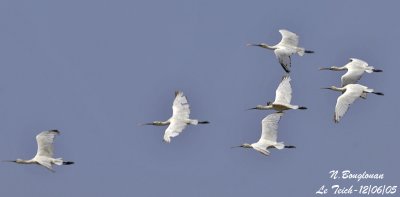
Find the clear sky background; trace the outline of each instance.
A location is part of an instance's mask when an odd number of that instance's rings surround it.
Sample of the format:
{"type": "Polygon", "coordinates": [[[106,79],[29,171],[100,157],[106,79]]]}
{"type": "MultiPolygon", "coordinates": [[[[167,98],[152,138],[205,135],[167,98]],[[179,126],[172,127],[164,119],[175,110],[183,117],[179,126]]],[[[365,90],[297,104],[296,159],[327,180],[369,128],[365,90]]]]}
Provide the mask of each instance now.
{"type": "Polygon", "coordinates": [[[398,83],[400,34],[398,1],[268,1],[162,0],[109,1],[87,0],[51,1],[25,1],[5,0],[0,2],[0,160],[32,158],[36,152],[35,136],[42,130],[55,129],[62,131],[55,144],[56,156],[75,161],[76,165],[55,167],[56,173],[52,173],[40,166],[0,163],[0,196],[56,196],[60,197],[83,196],[227,196],[233,197],[252,196],[312,196],[321,185],[400,185],[400,178],[398,150],[399,130],[399,103],[400,97],[398,83]],[[262,119],[271,111],[244,111],[274,98],[276,89],[284,72],[271,51],[245,45],[254,42],[278,43],[281,37],[278,30],[283,28],[296,32],[300,37],[300,45],[317,53],[292,57],[292,71],[293,103],[309,107],[304,111],[289,111],[282,118],[279,129],[279,140],[298,147],[293,150],[272,150],[271,156],[266,157],[251,149],[229,149],[234,145],[256,142],[260,136],[262,119]],[[367,100],[357,100],[339,124],[333,124],[333,111],[339,93],[319,88],[340,84],[341,72],[317,71],[320,66],[345,65],[350,57],[360,58],[384,72],[365,75],[360,83],[385,93],[384,97],[369,95],[367,100]],[[161,142],[165,127],[142,127],[137,124],[151,121],[168,119],[172,115],[171,107],[175,90],[182,90],[189,99],[193,118],[211,121],[210,125],[190,126],[169,145],[161,142]],[[333,169],[386,174],[383,181],[330,181],[328,172],[333,169]]]}

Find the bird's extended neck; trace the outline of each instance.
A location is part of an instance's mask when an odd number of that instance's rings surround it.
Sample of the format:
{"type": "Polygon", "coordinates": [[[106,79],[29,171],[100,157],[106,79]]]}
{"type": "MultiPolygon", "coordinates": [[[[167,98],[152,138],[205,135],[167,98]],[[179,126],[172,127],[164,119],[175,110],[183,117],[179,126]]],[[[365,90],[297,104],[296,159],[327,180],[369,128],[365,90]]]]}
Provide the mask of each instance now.
{"type": "Polygon", "coordinates": [[[33,159],[29,160],[26,160],[19,159],[15,160],[7,160],[2,162],[12,162],[20,164],[34,164],[38,163],[34,160],[33,159]]]}
{"type": "Polygon", "coordinates": [[[261,110],[266,110],[273,109],[273,108],[272,104],[268,103],[268,104],[264,106],[265,105],[257,105],[256,107],[248,109],[249,110],[254,110],[252,109],[261,110]]]}
{"type": "Polygon", "coordinates": [[[170,121],[168,120],[166,121],[157,121],[153,122],[153,125],[158,126],[163,126],[171,124],[170,123],[170,121]]]}
{"type": "Polygon", "coordinates": [[[171,124],[170,123],[170,121],[168,120],[166,121],[154,121],[149,123],[141,124],[144,125],[148,125],[159,126],[163,126],[171,124]]]}
{"type": "Polygon", "coordinates": [[[339,88],[335,86],[330,86],[332,87],[322,88],[323,89],[328,89],[340,92],[343,92],[347,89],[343,88],[339,88]]]}
{"type": "Polygon", "coordinates": [[[251,144],[245,143],[243,144],[238,146],[230,147],[233,148],[240,148],[238,147],[245,148],[253,148],[251,144]]]}
{"type": "Polygon", "coordinates": [[[262,48],[271,49],[269,50],[274,50],[277,48],[275,46],[271,46],[267,44],[263,43],[259,43],[261,44],[249,44],[246,46],[257,46],[262,48]]]}
{"type": "Polygon", "coordinates": [[[330,67],[323,67],[319,69],[322,70],[327,70],[338,71],[347,70],[347,68],[343,66],[343,67],[332,66],[330,67]]]}
{"type": "Polygon", "coordinates": [[[32,160],[20,160],[15,163],[26,164],[33,164],[38,163],[36,161],[32,160]]]}

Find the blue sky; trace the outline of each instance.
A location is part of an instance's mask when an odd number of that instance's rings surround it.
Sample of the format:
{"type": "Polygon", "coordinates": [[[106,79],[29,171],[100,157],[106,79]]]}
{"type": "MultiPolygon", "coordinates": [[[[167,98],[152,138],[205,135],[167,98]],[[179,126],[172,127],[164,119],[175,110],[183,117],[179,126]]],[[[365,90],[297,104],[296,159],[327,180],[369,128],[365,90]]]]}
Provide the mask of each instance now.
{"type": "Polygon", "coordinates": [[[399,184],[399,159],[397,155],[399,134],[397,74],[400,70],[397,61],[400,32],[398,2],[358,1],[195,1],[174,0],[170,1],[93,1],[7,1],[0,1],[0,101],[0,159],[31,158],[36,152],[35,135],[43,130],[58,129],[62,134],[55,140],[56,155],[77,162],[72,166],[55,167],[56,173],[50,173],[42,167],[17,165],[2,163],[0,167],[1,196],[22,196],[30,194],[37,196],[245,196],[312,196],[321,185],[399,184]],[[293,103],[306,106],[308,110],[286,112],[280,123],[279,140],[298,147],[294,150],[272,151],[271,157],[265,157],[253,150],[230,149],[231,146],[258,141],[261,130],[261,121],[270,111],[244,111],[246,109],[273,99],[277,85],[284,73],[271,51],[244,45],[254,42],[278,43],[281,38],[278,30],[283,28],[296,32],[300,37],[300,45],[317,53],[292,58],[293,103]],[[357,100],[339,124],[333,124],[333,109],[339,93],[319,89],[327,86],[340,84],[340,72],[317,71],[320,66],[344,65],[350,57],[362,59],[385,72],[365,75],[359,83],[385,93],[384,97],[369,95],[368,100],[357,100]],[[210,125],[190,126],[169,145],[162,142],[164,127],[139,127],[139,123],[170,118],[174,90],[183,90],[191,103],[192,117],[211,121],[210,125]],[[334,182],[327,177],[332,169],[386,174],[383,181],[346,181],[334,182]]]}

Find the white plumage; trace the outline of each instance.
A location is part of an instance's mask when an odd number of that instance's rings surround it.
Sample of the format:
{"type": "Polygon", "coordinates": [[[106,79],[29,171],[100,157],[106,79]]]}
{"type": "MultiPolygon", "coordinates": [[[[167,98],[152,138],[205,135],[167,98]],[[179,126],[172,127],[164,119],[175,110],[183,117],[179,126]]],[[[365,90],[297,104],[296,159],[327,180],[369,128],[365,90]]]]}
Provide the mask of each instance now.
{"type": "Polygon", "coordinates": [[[285,146],[283,142],[277,142],[278,130],[278,124],[283,114],[282,112],[276,112],[265,117],[262,121],[262,131],[261,136],[257,143],[249,144],[246,143],[236,147],[248,148],[252,148],[257,151],[267,156],[271,154],[270,153],[267,149],[274,148],[280,149],[289,148],[295,148],[295,146],[285,146]]]}
{"type": "Polygon", "coordinates": [[[283,69],[288,73],[290,72],[291,66],[291,55],[295,54],[296,52],[299,56],[303,56],[305,52],[306,53],[313,53],[315,52],[309,50],[305,50],[304,48],[298,46],[299,42],[299,36],[294,33],[284,29],[279,30],[279,31],[282,37],[281,41],[277,44],[273,46],[270,46],[264,43],[256,44],[248,44],[248,46],[257,46],[268,49],[274,50],[275,55],[283,69]]]}
{"type": "Polygon", "coordinates": [[[334,123],[338,123],[347,111],[349,107],[358,97],[362,96],[362,94],[367,93],[372,93],[378,95],[383,95],[383,93],[373,91],[375,90],[373,89],[369,89],[368,87],[358,84],[349,84],[345,86],[340,88],[333,86],[323,89],[330,89],[336,91],[342,92],[342,95],[338,97],[337,102],[335,107],[334,118],[334,123]]]}
{"type": "Polygon", "coordinates": [[[151,123],[147,123],[144,125],[151,125],[160,126],[169,125],[165,131],[163,139],[165,142],[170,143],[172,138],[177,136],[185,129],[188,124],[192,125],[203,124],[207,124],[210,122],[206,121],[200,121],[195,119],[191,119],[189,118],[190,114],[190,106],[185,95],[180,91],[176,91],[175,94],[175,98],[172,107],[173,113],[171,118],[170,118],[166,121],[155,121],[151,123]]]}
{"type": "Polygon", "coordinates": [[[13,161],[9,161],[9,162],[13,162],[21,164],[38,164],[43,166],[53,172],[52,165],[70,165],[74,163],[74,162],[69,161],[65,161],[64,162],[62,158],[53,158],[54,152],[53,144],[56,135],[59,135],[60,132],[57,130],[51,130],[47,131],[44,131],[40,133],[36,136],[37,146],[37,152],[35,156],[30,160],[26,160],[18,159],[13,161]]]}
{"type": "Polygon", "coordinates": [[[280,112],[285,110],[294,109],[307,109],[307,108],[303,106],[293,105],[291,104],[292,94],[292,88],[290,83],[291,79],[290,76],[286,75],[282,79],[279,85],[276,90],[275,101],[273,102],[267,102],[267,105],[263,106],[264,105],[258,105],[255,107],[250,109],[266,110],[273,109],[280,112]]]}
{"type": "MultiPolygon", "coordinates": [[[[186,127],[189,122],[190,124],[189,114],[190,116],[190,107],[187,100],[186,96],[183,95],[183,92],[177,92],[173,104],[172,108],[173,110],[173,114],[171,118],[169,120],[170,123],[164,134],[164,141],[169,142],[172,140],[169,138],[178,136],[186,127]]],[[[197,123],[194,124],[197,125],[197,123]]]]}
{"type": "Polygon", "coordinates": [[[345,65],[341,67],[333,66],[324,68],[320,68],[320,70],[329,70],[338,71],[347,70],[347,71],[341,78],[341,86],[343,87],[349,84],[356,84],[361,78],[364,73],[365,72],[369,73],[376,72],[382,72],[382,70],[376,69],[372,66],[369,66],[368,63],[362,60],[354,58],[350,58],[350,61],[345,65]]]}

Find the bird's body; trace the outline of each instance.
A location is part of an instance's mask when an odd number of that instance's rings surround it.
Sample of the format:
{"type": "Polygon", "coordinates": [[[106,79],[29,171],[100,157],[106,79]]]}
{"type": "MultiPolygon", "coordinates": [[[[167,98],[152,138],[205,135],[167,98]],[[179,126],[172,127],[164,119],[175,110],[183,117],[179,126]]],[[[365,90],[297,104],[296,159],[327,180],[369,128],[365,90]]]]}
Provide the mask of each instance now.
{"type": "Polygon", "coordinates": [[[362,94],[371,93],[378,95],[383,95],[383,93],[373,91],[375,89],[371,89],[365,86],[358,84],[349,84],[345,86],[340,88],[333,86],[323,89],[330,89],[336,91],[342,92],[342,95],[339,96],[335,107],[334,118],[334,122],[337,124],[347,111],[349,107],[358,97],[362,96],[362,94]]]}
{"type": "Polygon", "coordinates": [[[248,44],[248,46],[257,46],[268,49],[273,50],[280,64],[284,70],[288,73],[290,72],[291,64],[291,55],[292,55],[296,53],[300,56],[302,56],[306,53],[313,53],[315,52],[309,50],[305,50],[304,48],[298,46],[299,40],[299,36],[294,33],[284,29],[279,30],[279,31],[282,36],[282,37],[281,41],[277,44],[273,46],[270,46],[264,43],[256,44],[248,44]]]}
{"type": "Polygon", "coordinates": [[[333,66],[324,68],[320,68],[320,70],[327,70],[340,71],[347,70],[347,71],[341,78],[341,86],[343,87],[349,84],[356,84],[361,78],[364,73],[364,72],[369,73],[378,72],[382,72],[382,70],[376,69],[372,66],[369,66],[368,63],[362,60],[354,58],[350,58],[350,61],[345,65],[341,67],[333,66]]]}
{"type": "Polygon", "coordinates": [[[74,162],[69,161],[65,161],[64,162],[62,158],[53,158],[53,153],[54,149],[53,148],[54,137],[60,133],[58,130],[50,130],[48,131],[44,131],[38,134],[36,137],[38,148],[37,153],[32,159],[28,160],[16,159],[18,160],[11,161],[9,162],[14,162],[20,164],[37,164],[45,167],[51,171],[54,172],[53,168],[52,170],[52,165],[70,165],[74,163],[74,162]]]}
{"type": "Polygon", "coordinates": [[[295,148],[295,146],[285,146],[283,142],[277,142],[278,124],[283,114],[282,112],[276,112],[265,117],[262,121],[262,131],[260,139],[256,142],[251,144],[246,143],[236,147],[248,148],[252,148],[257,151],[263,154],[267,156],[271,153],[267,150],[273,148],[281,149],[288,148],[295,148]]]}
{"type": "Polygon", "coordinates": [[[210,122],[206,121],[200,121],[195,119],[191,119],[189,118],[190,112],[190,107],[187,100],[186,96],[183,95],[183,92],[179,91],[175,91],[175,98],[172,106],[173,112],[173,113],[172,117],[165,121],[155,121],[151,123],[147,123],[144,125],[149,125],[162,126],[169,125],[166,130],[164,134],[163,140],[168,143],[172,142],[170,138],[178,136],[186,127],[188,125],[206,124],[210,122]]]}
{"type": "Polygon", "coordinates": [[[302,106],[294,105],[290,104],[292,95],[292,90],[290,82],[291,80],[290,76],[284,76],[277,89],[276,90],[275,102],[267,102],[267,105],[258,105],[255,107],[250,109],[266,110],[270,110],[272,109],[276,111],[281,112],[285,110],[296,109],[307,109],[306,107],[302,106]]]}

